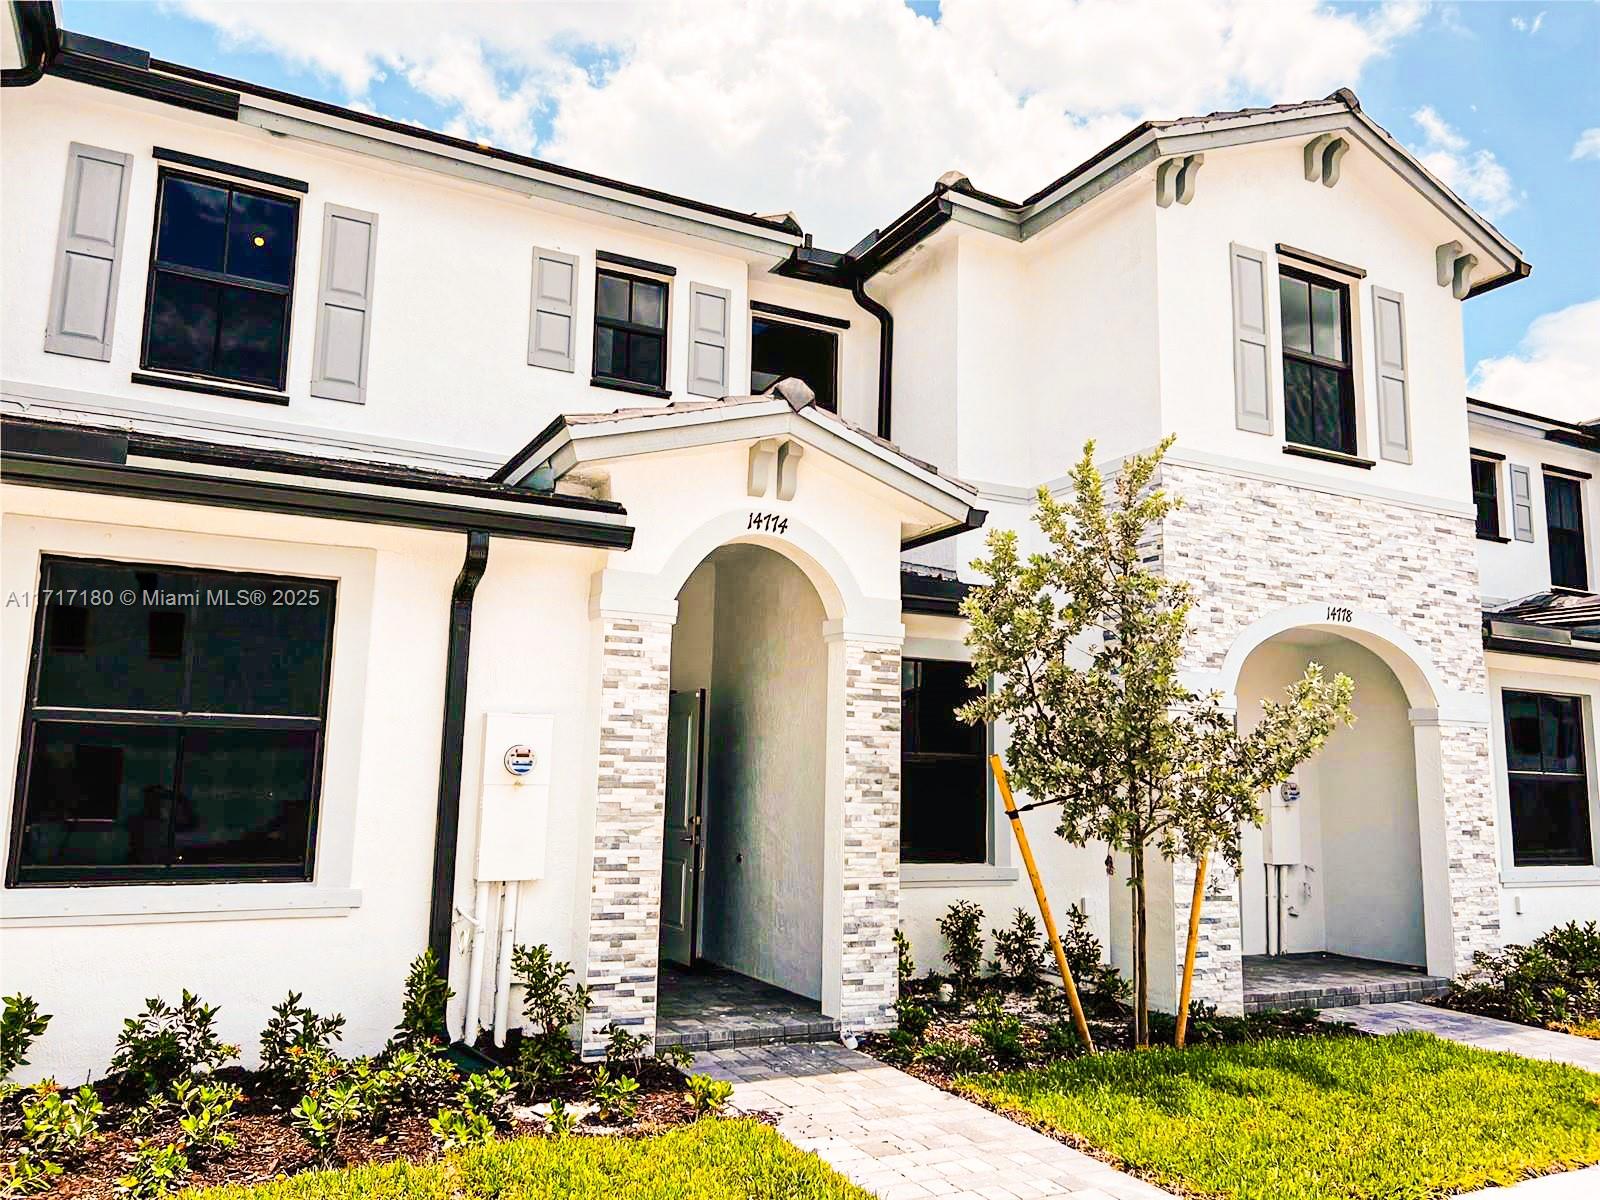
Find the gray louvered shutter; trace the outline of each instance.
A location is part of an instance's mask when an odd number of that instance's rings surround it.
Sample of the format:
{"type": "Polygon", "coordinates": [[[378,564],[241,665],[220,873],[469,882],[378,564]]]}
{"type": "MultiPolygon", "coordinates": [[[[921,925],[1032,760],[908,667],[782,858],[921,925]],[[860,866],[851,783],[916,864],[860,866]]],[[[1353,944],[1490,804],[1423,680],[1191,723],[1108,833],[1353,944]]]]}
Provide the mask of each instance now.
{"type": "Polygon", "coordinates": [[[117,288],[124,237],[132,155],[71,143],[44,344],[44,351],[102,361],[110,360],[117,288]]]}
{"type": "Polygon", "coordinates": [[[1270,310],[1267,295],[1267,261],[1265,252],[1234,244],[1229,247],[1232,283],[1236,426],[1242,430],[1270,435],[1273,431],[1270,340],[1269,333],[1270,310]]]}
{"type": "Polygon", "coordinates": [[[1374,286],[1373,295],[1380,458],[1410,464],[1412,455],[1405,329],[1402,295],[1374,286]]]}
{"type": "Polygon", "coordinates": [[[575,371],[575,306],[578,260],[576,256],[552,250],[534,247],[533,254],[531,312],[527,362],[531,365],[571,372],[575,371]]]}
{"type": "Polygon", "coordinates": [[[1529,467],[1512,464],[1508,469],[1510,483],[1513,538],[1518,541],[1531,542],[1535,540],[1530,476],[1529,467]]]}
{"type": "Polygon", "coordinates": [[[310,391],[313,396],[363,404],[366,399],[377,215],[330,204],[325,209],[314,360],[310,391]]]}
{"type": "Polygon", "coordinates": [[[689,321],[688,392],[717,399],[727,395],[728,367],[728,335],[731,293],[726,290],[692,282],[690,286],[689,321]]]}

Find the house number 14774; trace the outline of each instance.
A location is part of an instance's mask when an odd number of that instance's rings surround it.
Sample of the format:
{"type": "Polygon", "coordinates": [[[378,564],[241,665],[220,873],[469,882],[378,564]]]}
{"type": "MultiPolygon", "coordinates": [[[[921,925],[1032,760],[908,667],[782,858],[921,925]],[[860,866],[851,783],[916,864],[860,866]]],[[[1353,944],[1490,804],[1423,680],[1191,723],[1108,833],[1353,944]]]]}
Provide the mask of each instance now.
{"type": "Polygon", "coordinates": [[[775,534],[786,534],[788,526],[787,518],[775,513],[766,513],[752,512],[749,516],[747,528],[775,534]]]}

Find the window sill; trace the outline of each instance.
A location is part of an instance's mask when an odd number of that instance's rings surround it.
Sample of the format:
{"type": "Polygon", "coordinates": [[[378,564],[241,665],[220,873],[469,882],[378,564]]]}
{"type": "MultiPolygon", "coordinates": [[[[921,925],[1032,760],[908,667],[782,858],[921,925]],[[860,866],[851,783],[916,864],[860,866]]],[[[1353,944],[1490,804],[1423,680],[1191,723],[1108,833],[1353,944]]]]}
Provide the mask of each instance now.
{"type": "Polygon", "coordinates": [[[901,863],[900,880],[902,888],[969,886],[998,886],[1013,883],[1020,877],[1016,868],[985,864],[901,863]]]}
{"type": "Polygon", "coordinates": [[[1527,867],[1503,869],[1500,876],[1502,886],[1507,888],[1600,887],[1600,867],[1589,865],[1576,865],[1568,867],[1527,867]]]}
{"type": "Polygon", "coordinates": [[[333,917],[349,915],[363,903],[361,890],[302,883],[244,883],[236,884],[187,884],[17,888],[7,889],[0,900],[0,928],[117,924],[139,924],[280,917],[333,917]]]}
{"type": "Polygon", "coordinates": [[[591,380],[591,386],[620,391],[662,399],[669,399],[672,394],[670,390],[607,377],[593,376],[591,380]]]}
{"type": "Polygon", "coordinates": [[[1491,535],[1492,534],[1476,533],[1477,540],[1501,544],[1509,544],[1511,539],[1497,534],[1491,535]]]}
{"type": "Polygon", "coordinates": [[[290,403],[290,397],[283,393],[228,386],[186,377],[134,372],[130,378],[133,383],[235,399],[240,399],[285,406],[290,403]]]}
{"type": "Polygon", "coordinates": [[[1309,458],[1368,470],[1376,466],[1375,461],[1346,453],[1295,444],[1285,444],[1282,448],[1285,454],[1309,458]]]}

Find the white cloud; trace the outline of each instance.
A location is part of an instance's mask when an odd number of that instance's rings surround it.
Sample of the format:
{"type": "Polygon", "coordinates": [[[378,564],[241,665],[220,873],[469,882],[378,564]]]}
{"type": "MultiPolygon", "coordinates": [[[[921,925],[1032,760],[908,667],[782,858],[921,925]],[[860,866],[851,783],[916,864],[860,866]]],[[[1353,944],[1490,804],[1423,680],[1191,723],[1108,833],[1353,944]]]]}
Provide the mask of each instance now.
{"type": "Polygon", "coordinates": [[[1432,173],[1486,217],[1495,219],[1513,210],[1522,198],[1522,193],[1492,151],[1482,148],[1472,149],[1468,140],[1447,123],[1431,106],[1425,106],[1412,114],[1412,119],[1423,132],[1423,143],[1417,148],[1419,158],[1432,173]]]}
{"type": "Polygon", "coordinates": [[[1124,4],[1114,0],[1019,0],[996,6],[977,0],[945,0],[937,23],[893,0],[774,0],[754,6],[730,0],[644,4],[241,4],[220,0],[172,0],[176,8],[213,26],[225,42],[264,50],[335,81],[350,101],[373,105],[374,85],[401,81],[442,107],[450,130],[580,167],[747,210],[794,210],[824,245],[844,246],[924,193],[942,171],[959,167],[980,187],[1021,198],[1147,117],[1172,117],[1247,104],[1313,98],[1357,81],[1365,65],[1420,25],[1425,5],[1398,1],[1361,13],[1304,0],[1124,4]]]}
{"type": "Polygon", "coordinates": [[[1572,149],[1570,156],[1572,160],[1583,160],[1587,159],[1600,160],[1600,127],[1592,127],[1581,132],[1572,149]]]}
{"type": "Polygon", "coordinates": [[[1514,16],[1510,18],[1511,27],[1519,32],[1524,32],[1531,36],[1537,34],[1542,26],[1543,21],[1546,14],[1542,9],[1531,21],[1520,16],[1514,16]]]}
{"type": "Polygon", "coordinates": [[[1581,421],[1600,418],[1600,298],[1545,314],[1533,321],[1514,354],[1478,361],[1472,373],[1468,390],[1478,398],[1569,421],[1581,421]]]}

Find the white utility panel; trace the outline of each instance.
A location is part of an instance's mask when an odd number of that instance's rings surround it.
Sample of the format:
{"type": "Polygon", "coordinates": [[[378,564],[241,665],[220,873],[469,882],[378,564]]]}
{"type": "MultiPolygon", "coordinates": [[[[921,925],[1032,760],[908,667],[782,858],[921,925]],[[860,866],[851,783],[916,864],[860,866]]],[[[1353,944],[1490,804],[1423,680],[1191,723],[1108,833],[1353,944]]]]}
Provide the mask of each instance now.
{"type": "Polygon", "coordinates": [[[538,879],[544,876],[552,772],[553,716],[536,714],[486,713],[480,788],[478,842],[475,877],[478,882],[505,882],[538,879]]]}

